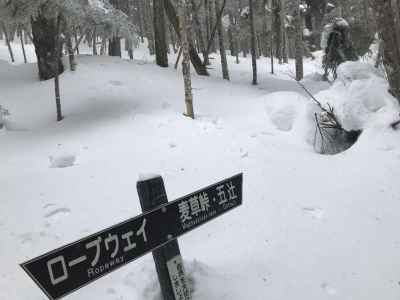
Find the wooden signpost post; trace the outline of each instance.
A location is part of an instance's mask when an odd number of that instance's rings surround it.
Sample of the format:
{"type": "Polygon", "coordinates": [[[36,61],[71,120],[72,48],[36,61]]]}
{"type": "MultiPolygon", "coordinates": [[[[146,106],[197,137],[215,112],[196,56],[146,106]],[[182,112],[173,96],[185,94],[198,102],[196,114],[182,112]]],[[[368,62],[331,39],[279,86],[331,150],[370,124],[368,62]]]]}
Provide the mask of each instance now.
{"type": "Polygon", "coordinates": [[[184,268],[177,241],[178,237],[237,207],[242,204],[242,173],[168,203],[162,177],[157,177],[137,182],[137,188],[142,208],[143,214],[47,253],[21,264],[21,266],[51,300],[59,299],[142,256],[152,251],[164,300],[190,300],[190,293],[184,272],[184,268]]]}

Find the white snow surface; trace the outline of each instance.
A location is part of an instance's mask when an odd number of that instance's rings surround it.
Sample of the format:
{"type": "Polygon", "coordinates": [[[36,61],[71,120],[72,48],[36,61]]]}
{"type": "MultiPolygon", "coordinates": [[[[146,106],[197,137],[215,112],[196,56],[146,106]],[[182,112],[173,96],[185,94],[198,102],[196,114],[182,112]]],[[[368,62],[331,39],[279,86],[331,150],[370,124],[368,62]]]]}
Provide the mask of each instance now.
{"type": "MultiPolygon", "coordinates": [[[[297,84],[287,76],[295,64],[276,66],[277,76],[267,73],[268,59],[259,60],[259,86],[251,86],[251,60],[243,57],[239,66],[228,56],[232,81],[222,81],[217,56],[210,77],[192,76],[196,120],[184,117],[183,83],[180,70],[157,68],[143,45],[135,53],[135,61],[120,58],[80,56],[77,72],[66,71],[61,77],[62,106],[65,120],[56,123],[52,81],[38,82],[35,64],[22,65],[19,55],[17,64],[9,65],[6,47],[0,43],[0,105],[9,110],[6,126],[0,132],[0,193],[1,197],[0,226],[0,300],[43,300],[45,296],[19,267],[20,263],[141,213],[135,186],[140,174],[162,174],[168,195],[172,200],[240,172],[244,173],[243,206],[195,230],[179,239],[185,266],[194,288],[193,299],[222,300],[307,299],[396,300],[400,298],[400,236],[397,232],[400,225],[400,134],[388,125],[398,118],[399,107],[387,91],[387,84],[379,73],[363,63],[348,63],[339,69],[339,78],[332,86],[319,80],[320,60],[305,62],[306,77],[303,82],[323,104],[330,103],[348,129],[362,128],[363,132],[357,143],[347,151],[334,156],[323,156],[314,152],[312,145],[314,104],[297,84]],[[49,157],[74,160],[68,168],[49,168],[49,157]]],[[[67,299],[162,300],[151,255],[147,255],[70,295],[67,299]]],[[[34,62],[33,49],[28,45],[29,61],[34,62]]]]}

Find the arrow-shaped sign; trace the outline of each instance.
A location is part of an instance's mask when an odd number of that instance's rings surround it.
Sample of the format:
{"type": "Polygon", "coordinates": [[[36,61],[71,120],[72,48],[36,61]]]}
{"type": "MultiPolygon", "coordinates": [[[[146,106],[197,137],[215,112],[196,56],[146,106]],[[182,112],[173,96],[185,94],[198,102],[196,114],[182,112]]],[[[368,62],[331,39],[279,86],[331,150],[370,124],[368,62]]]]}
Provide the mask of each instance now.
{"type": "Polygon", "coordinates": [[[211,220],[242,204],[242,174],[239,174],[157,208],[153,210],[86,237],[21,264],[22,267],[50,299],[58,299],[82,287],[132,261],[211,220]]]}

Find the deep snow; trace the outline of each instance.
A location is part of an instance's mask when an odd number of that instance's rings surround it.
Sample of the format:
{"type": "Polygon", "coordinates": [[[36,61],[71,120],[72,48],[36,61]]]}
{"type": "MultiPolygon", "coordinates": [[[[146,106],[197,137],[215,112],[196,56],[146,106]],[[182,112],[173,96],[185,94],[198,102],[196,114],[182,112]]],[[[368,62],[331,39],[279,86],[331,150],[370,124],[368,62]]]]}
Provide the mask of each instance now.
{"type": "MultiPolygon", "coordinates": [[[[196,121],[183,117],[183,84],[180,71],[157,68],[143,47],[135,52],[135,62],[116,58],[81,56],[76,73],[66,72],[61,77],[62,102],[65,120],[56,124],[52,81],[37,82],[35,64],[9,64],[5,45],[0,44],[0,104],[11,112],[4,129],[0,131],[0,193],[1,197],[0,228],[2,239],[0,243],[0,299],[33,300],[46,299],[43,294],[19,267],[19,263],[141,213],[135,186],[141,174],[162,174],[170,201],[239,172],[244,172],[244,205],[179,239],[187,270],[194,283],[194,299],[222,300],[267,299],[281,300],[302,299],[394,300],[400,298],[400,236],[396,233],[399,226],[400,133],[391,129],[388,124],[398,117],[398,107],[388,93],[382,76],[362,63],[344,67],[333,87],[319,80],[319,60],[305,63],[306,78],[303,83],[323,102],[334,105],[340,117],[350,127],[361,127],[365,130],[357,143],[346,152],[333,156],[324,156],[314,153],[311,141],[315,128],[311,118],[315,107],[302,90],[287,76],[294,64],[277,66],[277,75],[267,74],[268,60],[259,60],[260,85],[251,87],[251,61],[242,57],[239,66],[229,57],[232,82],[222,81],[216,56],[210,78],[193,76],[196,121]],[[53,163],[68,161],[64,169],[53,163]],[[358,77],[357,67],[367,76],[358,77]]],[[[151,255],[147,255],[69,296],[68,299],[161,299],[151,255]]],[[[31,47],[29,61],[35,60],[31,47]]]]}

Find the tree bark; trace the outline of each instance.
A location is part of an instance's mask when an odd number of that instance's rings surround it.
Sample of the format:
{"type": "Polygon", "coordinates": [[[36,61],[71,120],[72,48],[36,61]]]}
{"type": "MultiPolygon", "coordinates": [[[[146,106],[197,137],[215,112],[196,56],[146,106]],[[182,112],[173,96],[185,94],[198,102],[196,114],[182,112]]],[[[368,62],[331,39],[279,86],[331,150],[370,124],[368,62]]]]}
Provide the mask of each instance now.
{"type": "Polygon", "coordinates": [[[281,11],[282,9],[281,4],[282,4],[280,0],[273,0],[273,25],[275,34],[276,56],[278,59],[280,65],[283,61],[282,46],[282,16],[281,11]]]}
{"type": "Polygon", "coordinates": [[[199,48],[203,55],[204,64],[208,65],[209,64],[208,59],[208,55],[206,52],[206,47],[203,34],[202,25],[199,18],[198,11],[201,7],[196,8],[194,0],[191,0],[191,4],[194,9],[192,14],[195,25],[195,29],[199,48]]]}
{"type": "Polygon", "coordinates": [[[154,33],[153,22],[151,22],[152,18],[152,14],[150,0],[141,0],[145,2],[144,7],[144,20],[146,31],[146,35],[148,42],[148,47],[150,55],[154,55],[155,53],[155,48],[154,33]]]}
{"type": "MultiPolygon", "coordinates": [[[[220,52],[221,63],[223,79],[228,80],[230,81],[227,61],[225,48],[224,44],[224,40],[223,29],[221,20],[217,20],[217,27],[219,44],[220,52]]],[[[220,9],[219,4],[219,0],[215,0],[215,9],[217,19],[220,9]]],[[[221,18],[221,15],[218,16],[221,18]]]]}
{"type": "Polygon", "coordinates": [[[164,0],[153,0],[153,22],[155,42],[155,46],[156,64],[162,67],[168,67],[168,54],[166,36],[166,26],[164,8],[164,0]]]}
{"type": "Polygon", "coordinates": [[[252,85],[257,85],[257,67],[256,46],[256,37],[254,19],[254,5],[253,0],[249,0],[249,10],[250,24],[251,44],[252,65],[253,75],[252,85]]]}
{"type": "Polygon", "coordinates": [[[400,102],[400,41],[398,24],[399,24],[395,11],[391,0],[373,0],[374,7],[376,14],[377,22],[383,42],[383,61],[389,82],[391,94],[400,102]]]}
{"type": "Polygon", "coordinates": [[[304,75],[303,66],[303,30],[301,15],[300,4],[300,0],[298,0],[298,5],[296,9],[297,14],[296,15],[296,26],[295,53],[296,77],[297,82],[302,80],[304,75]]]}
{"type": "Polygon", "coordinates": [[[139,33],[141,41],[142,44],[144,41],[144,27],[145,27],[143,19],[143,10],[144,12],[143,5],[143,0],[137,0],[137,13],[139,24],[139,33]]]}
{"type": "Polygon", "coordinates": [[[7,31],[7,29],[4,23],[5,22],[1,22],[1,26],[4,33],[6,42],[9,52],[11,61],[14,63],[15,61],[13,52],[10,42],[9,35],[7,31]]]}
{"type": "Polygon", "coordinates": [[[81,54],[80,53],[79,48],[79,44],[80,42],[78,36],[77,29],[78,28],[74,27],[74,31],[75,45],[76,45],[75,48],[77,55],[81,54]]]}
{"type": "Polygon", "coordinates": [[[47,80],[55,77],[56,72],[60,74],[64,72],[64,67],[61,58],[56,53],[56,45],[57,25],[57,21],[55,18],[49,19],[40,14],[38,14],[35,19],[33,17],[31,20],[33,40],[34,45],[37,58],[37,62],[40,80],[47,80]]]}
{"type": "Polygon", "coordinates": [[[27,58],[25,48],[24,40],[23,36],[23,32],[20,27],[18,30],[18,34],[20,38],[21,47],[24,59],[24,63],[26,64],[27,62],[27,58]]]}
{"type": "Polygon", "coordinates": [[[190,24],[188,18],[188,9],[187,5],[186,0],[178,0],[179,6],[178,10],[179,12],[179,19],[181,38],[182,50],[183,58],[182,65],[182,69],[184,81],[185,100],[186,108],[186,113],[185,115],[193,119],[194,119],[193,99],[191,82],[190,65],[189,43],[187,33],[190,32],[190,24]]]}
{"type": "Polygon", "coordinates": [[[72,43],[72,39],[71,34],[67,28],[66,37],[66,44],[69,60],[70,69],[71,71],[75,71],[76,69],[76,64],[75,55],[72,43]]]}
{"type": "MultiPolygon", "coordinates": [[[[195,69],[197,74],[200,75],[208,76],[209,75],[207,71],[206,67],[202,62],[193,44],[193,42],[188,36],[189,51],[190,59],[195,69]]],[[[175,8],[171,2],[171,0],[164,0],[165,7],[167,16],[175,31],[179,39],[181,40],[181,35],[179,23],[175,8]]]]}
{"type": "MultiPolygon", "coordinates": [[[[55,92],[56,105],[57,117],[57,121],[61,121],[63,118],[61,107],[60,85],[59,84],[59,64],[56,63],[55,66],[54,82],[55,92]]],[[[54,61],[61,60],[61,50],[62,48],[60,36],[61,26],[61,17],[59,14],[56,21],[56,29],[54,39],[55,48],[54,51],[54,61]]]]}
{"type": "Polygon", "coordinates": [[[176,47],[177,47],[177,43],[174,30],[173,29],[171,24],[168,25],[168,26],[171,42],[173,49],[174,53],[178,53],[176,52],[178,51],[176,47]]]}
{"type": "Polygon", "coordinates": [[[92,41],[92,45],[93,55],[96,56],[98,55],[97,48],[97,29],[95,25],[93,29],[92,41]]]}
{"type": "Polygon", "coordinates": [[[116,35],[115,35],[110,39],[109,40],[109,46],[108,48],[109,56],[117,56],[122,57],[121,46],[121,38],[116,35]]]}

